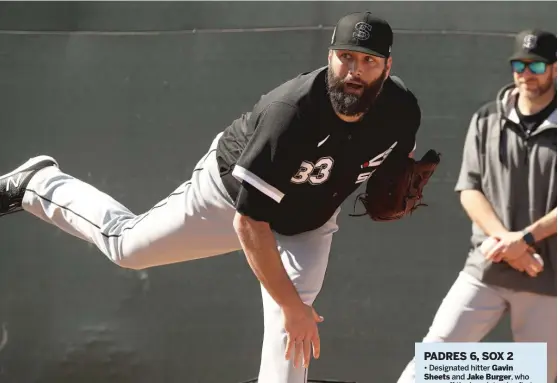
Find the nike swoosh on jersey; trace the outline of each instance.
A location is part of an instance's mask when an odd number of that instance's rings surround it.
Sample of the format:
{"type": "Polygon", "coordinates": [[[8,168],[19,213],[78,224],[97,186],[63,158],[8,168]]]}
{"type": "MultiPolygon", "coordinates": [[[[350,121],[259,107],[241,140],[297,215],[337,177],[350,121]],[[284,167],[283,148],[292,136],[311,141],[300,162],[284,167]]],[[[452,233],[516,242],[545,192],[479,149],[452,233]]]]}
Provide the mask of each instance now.
{"type": "Polygon", "coordinates": [[[330,136],[329,134],[327,137],[318,143],[317,147],[319,147],[325,143],[328,139],[330,136]]]}

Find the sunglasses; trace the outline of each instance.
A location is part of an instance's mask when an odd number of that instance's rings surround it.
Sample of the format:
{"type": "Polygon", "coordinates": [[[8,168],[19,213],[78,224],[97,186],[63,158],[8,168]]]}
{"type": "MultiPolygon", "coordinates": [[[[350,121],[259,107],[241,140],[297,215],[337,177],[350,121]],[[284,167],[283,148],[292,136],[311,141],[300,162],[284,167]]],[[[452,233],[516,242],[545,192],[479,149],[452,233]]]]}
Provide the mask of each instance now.
{"type": "Polygon", "coordinates": [[[547,64],[544,62],[537,61],[535,62],[526,62],[515,60],[511,62],[512,70],[516,73],[520,74],[524,72],[527,66],[532,74],[539,75],[545,73],[547,64]]]}

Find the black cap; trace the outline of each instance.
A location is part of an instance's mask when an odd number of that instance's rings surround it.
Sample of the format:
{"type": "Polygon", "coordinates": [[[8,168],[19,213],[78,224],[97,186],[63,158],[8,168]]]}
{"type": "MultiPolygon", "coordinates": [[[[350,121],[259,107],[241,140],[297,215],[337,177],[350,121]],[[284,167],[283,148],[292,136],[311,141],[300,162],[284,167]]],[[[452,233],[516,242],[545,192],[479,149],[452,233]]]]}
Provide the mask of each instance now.
{"type": "Polygon", "coordinates": [[[548,63],[552,63],[556,62],[557,40],[555,35],[549,32],[536,29],[532,29],[530,30],[525,30],[517,34],[515,41],[515,49],[513,54],[510,58],[510,60],[529,60],[542,61],[548,63]]]}
{"type": "Polygon", "coordinates": [[[348,14],[339,20],[334,30],[331,42],[330,49],[345,50],[355,51],[386,58],[390,56],[393,42],[393,33],[391,27],[385,20],[375,17],[369,12],[360,12],[348,14]]]}

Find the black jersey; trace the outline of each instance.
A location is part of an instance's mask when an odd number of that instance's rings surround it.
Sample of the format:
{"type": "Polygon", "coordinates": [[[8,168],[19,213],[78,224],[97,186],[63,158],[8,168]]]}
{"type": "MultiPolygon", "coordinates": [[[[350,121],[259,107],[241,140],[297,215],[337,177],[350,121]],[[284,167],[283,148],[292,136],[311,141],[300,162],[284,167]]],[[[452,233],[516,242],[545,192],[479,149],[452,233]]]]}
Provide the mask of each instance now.
{"type": "Polygon", "coordinates": [[[227,190],[236,204],[237,211],[256,220],[269,222],[271,228],[280,234],[293,235],[318,228],[328,220],[345,199],[367,180],[388,156],[408,156],[415,146],[415,136],[420,124],[421,114],[416,98],[403,84],[400,79],[391,77],[386,80],[382,92],[369,112],[358,122],[348,123],[341,120],[335,113],[328,96],[326,82],[327,68],[321,68],[309,73],[304,73],[263,95],[251,113],[247,113],[235,121],[224,131],[217,148],[217,156],[223,181],[227,190]]]}

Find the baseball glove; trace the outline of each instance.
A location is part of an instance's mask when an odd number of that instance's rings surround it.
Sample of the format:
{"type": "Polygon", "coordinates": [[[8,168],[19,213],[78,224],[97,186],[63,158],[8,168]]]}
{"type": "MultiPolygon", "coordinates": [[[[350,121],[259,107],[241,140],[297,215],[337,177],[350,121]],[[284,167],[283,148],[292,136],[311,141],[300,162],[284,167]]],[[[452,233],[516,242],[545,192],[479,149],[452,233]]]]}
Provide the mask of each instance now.
{"type": "Polygon", "coordinates": [[[373,221],[388,221],[397,220],[409,215],[420,206],[428,206],[421,202],[423,197],[423,190],[440,162],[440,154],[434,150],[430,150],[418,161],[408,157],[395,160],[380,166],[367,182],[365,193],[358,195],[355,201],[355,207],[358,200],[364,205],[366,212],[359,214],[351,214],[351,216],[359,216],[368,215],[373,221]]]}

